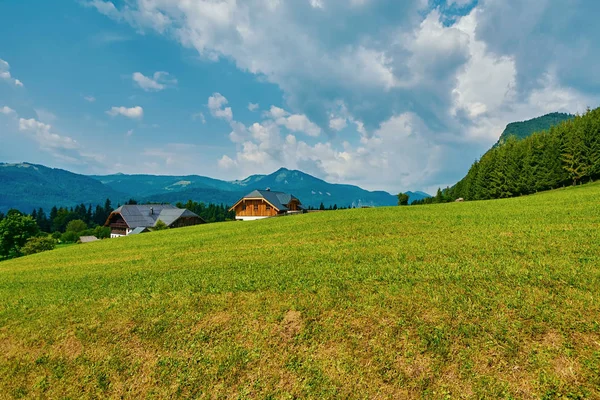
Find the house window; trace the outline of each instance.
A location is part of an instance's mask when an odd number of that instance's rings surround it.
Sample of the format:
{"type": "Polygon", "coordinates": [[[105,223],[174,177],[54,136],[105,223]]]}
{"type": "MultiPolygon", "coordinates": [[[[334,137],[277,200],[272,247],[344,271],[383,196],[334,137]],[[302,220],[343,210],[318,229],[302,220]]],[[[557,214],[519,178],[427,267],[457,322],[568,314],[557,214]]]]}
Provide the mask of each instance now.
{"type": "Polygon", "coordinates": [[[242,211],[245,211],[246,209],[246,205],[244,202],[242,205],[242,211]]]}
{"type": "Polygon", "coordinates": [[[268,212],[271,208],[270,204],[267,203],[266,205],[266,209],[268,212]]]}
{"type": "Polygon", "coordinates": [[[258,211],[258,207],[259,209],[258,205],[259,204],[254,204],[254,211],[258,211]]]}

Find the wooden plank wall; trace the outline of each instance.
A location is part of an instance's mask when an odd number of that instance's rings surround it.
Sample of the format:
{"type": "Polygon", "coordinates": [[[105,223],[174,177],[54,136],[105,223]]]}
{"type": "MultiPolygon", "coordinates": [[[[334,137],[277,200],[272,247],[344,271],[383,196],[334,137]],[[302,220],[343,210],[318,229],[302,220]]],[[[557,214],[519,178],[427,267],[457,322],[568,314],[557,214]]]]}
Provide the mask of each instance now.
{"type": "Polygon", "coordinates": [[[236,216],[273,216],[277,215],[277,211],[272,207],[270,207],[270,210],[267,210],[268,203],[262,200],[245,200],[246,208],[244,211],[243,206],[244,202],[242,202],[235,207],[236,216]]]}

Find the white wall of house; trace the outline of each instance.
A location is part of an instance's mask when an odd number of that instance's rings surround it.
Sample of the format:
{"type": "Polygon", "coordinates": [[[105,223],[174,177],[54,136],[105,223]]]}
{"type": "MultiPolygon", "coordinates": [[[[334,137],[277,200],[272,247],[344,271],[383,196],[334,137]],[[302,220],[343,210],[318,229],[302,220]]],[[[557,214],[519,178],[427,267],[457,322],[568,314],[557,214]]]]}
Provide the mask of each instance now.
{"type": "Polygon", "coordinates": [[[110,237],[113,238],[122,237],[128,235],[132,232],[132,229],[126,229],[126,233],[125,235],[116,233],[111,233],[110,237]]]}
{"type": "Polygon", "coordinates": [[[249,221],[258,220],[262,219],[269,218],[269,216],[236,216],[236,220],[249,221]]]}

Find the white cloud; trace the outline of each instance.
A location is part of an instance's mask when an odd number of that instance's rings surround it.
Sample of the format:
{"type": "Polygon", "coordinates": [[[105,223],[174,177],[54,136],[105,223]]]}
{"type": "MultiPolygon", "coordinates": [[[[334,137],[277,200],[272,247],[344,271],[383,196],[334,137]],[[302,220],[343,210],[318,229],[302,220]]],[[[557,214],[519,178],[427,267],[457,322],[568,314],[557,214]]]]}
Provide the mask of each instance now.
{"type": "Polygon", "coordinates": [[[219,168],[227,170],[227,169],[231,169],[235,167],[237,164],[235,161],[228,156],[224,155],[219,159],[218,164],[219,168]]]}
{"type": "Polygon", "coordinates": [[[0,79],[2,79],[13,84],[18,87],[23,87],[23,83],[20,80],[13,77],[12,76],[10,72],[10,66],[8,62],[2,59],[0,59],[0,79]]]}
{"type": "Polygon", "coordinates": [[[224,119],[228,121],[232,121],[233,117],[232,109],[229,107],[224,107],[228,104],[228,100],[224,96],[219,93],[214,93],[208,100],[208,107],[211,113],[214,117],[224,119]]]}
{"type": "Polygon", "coordinates": [[[247,108],[248,108],[249,111],[253,111],[253,112],[259,109],[259,104],[257,103],[249,103],[247,108]]]}
{"type": "Polygon", "coordinates": [[[336,131],[340,131],[346,127],[347,123],[346,118],[336,117],[331,116],[329,123],[329,127],[334,130],[336,131]]]}
{"type": "Polygon", "coordinates": [[[349,4],[344,0],[318,0],[286,2],[272,0],[224,1],[217,2],[206,0],[192,2],[185,0],[142,0],[132,1],[118,8],[112,2],[95,0],[87,4],[113,19],[126,22],[141,31],[151,29],[175,38],[185,47],[195,48],[201,56],[214,61],[221,58],[233,60],[238,68],[259,75],[280,86],[293,102],[308,96],[323,95],[323,89],[344,89],[365,95],[364,90],[390,90],[401,85],[404,78],[396,73],[393,65],[404,60],[404,54],[396,55],[390,45],[397,36],[394,31],[403,26],[404,32],[410,32],[416,22],[414,17],[428,5],[421,0],[409,0],[401,2],[390,2],[385,18],[362,19],[360,24],[353,23],[358,12],[367,11],[372,18],[380,11],[371,7],[374,2],[365,0],[354,0],[349,4]],[[307,9],[323,8],[325,20],[305,18],[307,9]],[[326,36],[332,40],[323,40],[326,36]]]}
{"type": "Polygon", "coordinates": [[[267,173],[282,165],[291,168],[301,168],[333,182],[353,182],[368,188],[373,188],[375,180],[378,188],[415,187],[428,177],[438,172],[439,162],[446,149],[432,140],[432,133],[415,114],[405,113],[391,118],[383,123],[370,138],[364,138],[361,144],[355,147],[346,142],[342,151],[337,149],[329,142],[321,142],[310,145],[291,134],[281,135],[276,124],[269,120],[262,123],[255,123],[249,128],[251,139],[244,142],[233,159],[226,155],[221,158],[218,164],[221,169],[232,171],[245,171],[250,170],[267,173]]]}
{"type": "MultiPolygon", "coordinates": [[[[436,184],[453,183],[464,175],[472,161],[493,144],[508,122],[532,118],[551,111],[581,111],[585,105],[596,106],[600,101],[600,73],[597,66],[600,42],[592,40],[599,31],[593,19],[600,6],[572,7],[568,13],[546,0],[529,2],[482,0],[467,16],[443,15],[443,7],[431,10],[429,1],[308,0],[302,1],[254,0],[242,1],[132,0],[117,9],[112,2],[96,0],[89,4],[112,18],[129,23],[142,33],[150,29],[168,36],[210,60],[227,59],[241,70],[258,76],[262,80],[279,85],[286,103],[263,113],[255,123],[237,122],[226,98],[216,92],[207,103],[212,116],[230,123],[229,137],[236,149],[218,161],[219,166],[232,174],[245,172],[270,172],[282,165],[301,168],[324,178],[393,191],[431,187],[436,184]],[[323,139],[320,126],[344,133],[323,139]],[[299,132],[312,137],[304,141],[299,132]]],[[[448,4],[469,8],[470,0],[451,0],[448,4]]],[[[258,110],[250,102],[248,110],[258,110]]]]}
{"type": "Polygon", "coordinates": [[[84,100],[86,100],[88,102],[92,103],[96,101],[96,98],[93,96],[84,96],[84,100]]]}
{"type": "Polygon", "coordinates": [[[132,76],[133,81],[142,89],[149,92],[154,91],[160,91],[177,84],[177,80],[170,76],[169,72],[159,71],[154,73],[152,77],[148,77],[139,72],[134,72],[132,76]]]}
{"type": "Polygon", "coordinates": [[[4,106],[0,108],[0,114],[8,115],[15,114],[16,114],[15,110],[7,106],[4,106]]]}
{"type": "Polygon", "coordinates": [[[32,136],[38,143],[42,149],[48,150],[56,155],[60,155],[60,150],[75,150],[79,148],[78,143],[73,139],[67,136],[62,136],[58,134],[51,132],[51,125],[39,121],[32,118],[29,119],[19,118],[19,130],[32,135],[32,136]]]}
{"type": "Polygon", "coordinates": [[[313,8],[322,8],[324,7],[323,2],[322,0],[309,0],[310,4],[313,8]]]}
{"type": "Polygon", "coordinates": [[[131,137],[134,133],[134,131],[135,130],[131,129],[127,131],[125,135],[127,137],[131,137]]]}
{"type": "Polygon", "coordinates": [[[267,116],[274,120],[276,124],[283,126],[294,132],[302,132],[310,136],[319,136],[321,132],[320,127],[310,121],[306,115],[302,114],[292,114],[281,108],[275,106],[271,106],[270,110],[263,115],[267,116]]]}
{"type": "Polygon", "coordinates": [[[302,132],[310,136],[320,136],[321,130],[317,125],[312,122],[304,115],[295,114],[285,118],[281,118],[275,121],[279,124],[283,125],[290,130],[294,132],[302,132]]]}
{"type": "Polygon", "coordinates": [[[143,116],[143,109],[141,106],[137,106],[129,108],[121,106],[122,107],[113,107],[105,113],[109,114],[107,115],[114,116],[121,115],[128,118],[137,119],[141,119],[143,116]]]}

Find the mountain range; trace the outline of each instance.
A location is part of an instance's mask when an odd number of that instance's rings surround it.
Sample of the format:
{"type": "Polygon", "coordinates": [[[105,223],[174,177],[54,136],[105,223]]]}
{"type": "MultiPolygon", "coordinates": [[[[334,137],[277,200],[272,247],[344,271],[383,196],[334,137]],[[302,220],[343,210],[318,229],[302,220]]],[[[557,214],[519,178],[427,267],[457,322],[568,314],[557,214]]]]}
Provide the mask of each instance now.
{"type": "MultiPolygon", "coordinates": [[[[154,175],[131,175],[121,174],[88,176],[30,163],[20,163],[16,164],[0,163],[0,212],[5,212],[11,208],[16,208],[24,212],[29,212],[35,208],[48,209],[55,205],[68,207],[80,204],[103,204],[108,197],[114,204],[123,203],[129,199],[135,199],[140,202],[175,203],[191,200],[219,204],[232,204],[242,196],[255,189],[267,189],[291,193],[298,197],[306,207],[311,206],[317,208],[322,203],[327,207],[335,204],[339,207],[389,206],[398,204],[396,196],[384,191],[367,191],[357,186],[340,184],[332,184],[300,171],[282,168],[269,175],[252,175],[243,180],[225,181],[197,175],[176,176],[154,175]]],[[[536,132],[543,131],[574,117],[570,114],[560,113],[551,113],[534,119],[508,124],[495,146],[502,145],[510,135],[522,139],[536,132]]],[[[431,196],[427,193],[407,191],[410,203],[431,196]]]]}
{"type": "MultiPolygon", "coordinates": [[[[103,204],[108,197],[114,204],[122,203],[132,198],[140,202],[175,203],[190,200],[221,204],[232,204],[244,195],[255,189],[267,189],[291,193],[298,197],[306,207],[311,206],[317,208],[322,203],[327,207],[334,204],[339,207],[388,206],[397,204],[397,197],[384,191],[367,191],[357,186],[340,184],[332,184],[300,171],[282,168],[270,175],[253,175],[243,180],[225,181],[197,175],[177,176],[151,175],[129,175],[121,174],[90,176],[77,174],[67,171],[29,163],[8,164],[0,162],[0,213],[14,207],[26,213],[41,207],[47,210],[56,205],[69,207],[81,204],[103,204]]],[[[407,192],[410,202],[430,196],[423,192],[407,192]]]]}

